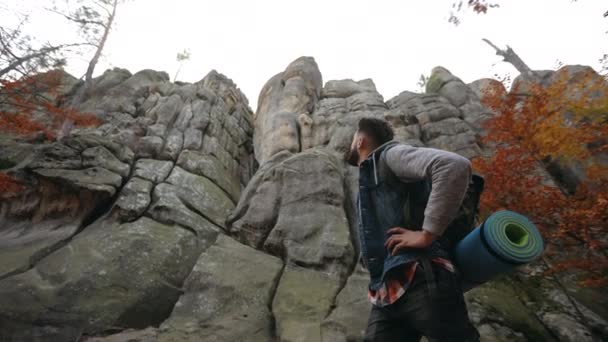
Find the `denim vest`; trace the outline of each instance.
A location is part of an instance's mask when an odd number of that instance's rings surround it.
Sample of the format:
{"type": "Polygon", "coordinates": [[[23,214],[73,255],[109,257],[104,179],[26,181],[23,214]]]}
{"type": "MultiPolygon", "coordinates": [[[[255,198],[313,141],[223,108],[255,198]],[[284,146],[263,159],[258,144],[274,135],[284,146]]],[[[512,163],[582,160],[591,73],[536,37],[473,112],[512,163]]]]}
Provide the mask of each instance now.
{"type": "Polygon", "coordinates": [[[366,160],[362,162],[359,168],[359,191],[357,200],[359,236],[362,257],[370,273],[370,279],[369,288],[376,291],[381,285],[388,271],[400,265],[417,260],[421,256],[449,258],[447,243],[444,239],[440,238],[433,242],[428,249],[407,249],[394,256],[383,246],[388,237],[387,230],[394,227],[401,227],[413,230],[421,230],[424,217],[424,211],[430,190],[430,182],[424,181],[406,183],[399,180],[390,170],[384,160],[384,152],[399,143],[392,141],[386,143],[374,150],[366,160]]]}

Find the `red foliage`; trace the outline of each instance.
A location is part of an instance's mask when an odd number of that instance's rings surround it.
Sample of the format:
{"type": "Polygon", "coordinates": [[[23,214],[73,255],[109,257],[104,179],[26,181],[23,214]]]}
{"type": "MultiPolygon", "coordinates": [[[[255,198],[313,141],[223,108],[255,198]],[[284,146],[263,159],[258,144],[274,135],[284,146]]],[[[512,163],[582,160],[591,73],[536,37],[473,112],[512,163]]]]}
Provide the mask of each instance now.
{"type": "Polygon", "coordinates": [[[41,133],[49,140],[54,139],[57,131],[65,120],[71,120],[75,126],[96,126],[101,123],[94,115],[79,112],[70,108],[63,108],[56,105],[52,99],[57,96],[61,85],[61,72],[57,71],[25,78],[17,81],[0,80],[0,131],[25,136],[29,136],[41,133]],[[43,123],[32,116],[37,113],[42,113],[49,118],[47,123],[43,123]]]}
{"type": "Polygon", "coordinates": [[[471,6],[475,12],[479,13],[483,13],[483,14],[487,13],[488,6],[484,1],[476,0],[469,0],[468,4],[469,4],[470,8],[471,6]]]}
{"type": "Polygon", "coordinates": [[[24,189],[24,188],[16,179],[9,175],[4,172],[0,172],[0,193],[2,196],[9,197],[14,195],[18,193],[24,189]]]}
{"type": "Polygon", "coordinates": [[[485,122],[487,133],[481,142],[494,146],[496,150],[493,156],[487,159],[477,158],[473,160],[473,167],[486,177],[486,187],[481,202],[482,216],[499,209],[513,210],[528,216],[540,229],[556,262],[552,268],[552,272],[574,269],[584,272],[582,284],[596,286],[608,284],[608,256],[605,251],[608,246],[608,166],[600,162],[595,156],[599,151],[606,151],[608,128],[606,117],[608,110],[608,87],[601,78],[583,78],[574,83],[566,77],[558,77],[554,83],[546,87],[532,85],[523,97],[516,88],[502,98],[489,91],[482,101],[499,115],[485,122]],[[543,160],[557,160],[566,165],[577,163],[585,168],[586,176],[578,185],[574,194],[569,194],[555,185],[543,166],[543,160]],[[570,113],[568,120],[564,113],[570,113]]]}

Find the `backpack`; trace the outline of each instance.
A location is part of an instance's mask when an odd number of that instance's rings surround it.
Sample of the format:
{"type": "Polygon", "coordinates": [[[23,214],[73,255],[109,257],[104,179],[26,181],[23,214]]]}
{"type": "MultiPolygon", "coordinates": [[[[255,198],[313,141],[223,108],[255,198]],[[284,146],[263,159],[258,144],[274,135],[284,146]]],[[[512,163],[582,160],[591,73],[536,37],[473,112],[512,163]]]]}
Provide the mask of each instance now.
{"type": "MultiPolygon", "coordinates": [[[[478,223],[479,209],[480,198],[484,188],[485,181],[483,177],[473,171],[470,182],[462,202],[455,217],[448,226],[444,234],[452,246],[461,240],[477,227],[478,223]]],[[[426,194],[428,200],[428,194],[426,194]]]]}
{"type": "MultiPolygon", "coordinates": [[[[449,250],[476,228],[478,219],[480,198],[484,188],[485,182],[484,178],[477,173],[473,172],[466,193],[454,218],[449,224],[441,238],[448,243],[449,250]]],[[[430,195],[431,189],[431,181],[426,179],[424,180],[408,183],[407,182],[406,187],[409,195],[404,209],[408,222],[412,222],[415,227],[421,227],[424,219],[424,211],[430,195]]],[[[393,181],[401,181],[386,167],[381,162],[381,177],[387,177],[393,181]]]]}

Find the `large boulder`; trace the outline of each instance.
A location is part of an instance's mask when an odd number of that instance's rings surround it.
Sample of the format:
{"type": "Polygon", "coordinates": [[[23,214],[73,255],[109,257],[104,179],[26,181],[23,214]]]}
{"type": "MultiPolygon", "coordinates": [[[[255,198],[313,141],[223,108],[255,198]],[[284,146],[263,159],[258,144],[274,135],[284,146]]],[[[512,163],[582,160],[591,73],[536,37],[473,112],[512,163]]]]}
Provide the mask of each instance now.
{"type": "MultiPolygon", "coordinates": [[[[443,96],[436,94],[418,94],[405,92],[387,102],[390,107],[388,111],[384,113],[384,117],[394,128],[396,139],[414,146],[437,148],[457,153],[468,158],[472,158],[481,155],[481,150],[477,142],[478,131],[465,117],[463,111],[443,96]]],[[[441,74],[451,80],[452,84],[461,80],[449,78],[448,70],[440,68],[441,74]]],[[[465,104],[460,107],[465,108],[469,104],[465,104]]]]}
{"type": "Polygon", "coordinates": [[[336,277],[323,272],[319,272],[308,268],[288,265],[283,272],[275,297],[272,303],[272,310],[275,317],[277,334],[282,342],[305,342],[330,341],[322,337],[322,321],[328,314],[340,287],[340,280],[336,277]]]}
{"type": "MultiPolygon", "coordinates": [[[[460,111],[459,117],[468,123],[476,134],[484,134],[482,123],[488,119],[494,116],[494,112],[479,103],[482,99],[480,87],[485,87],[487,81],[480,84],[474,82],[472,86],[465,84],[462,80],[455,76],[448,70],[442,67],[434,67],[426,85],[426,92],[432,94],[437,94],[446,100],[460,111]]],[[[495,83],[491,83],[491,93],[504,91],[504,87],[498,87],[495,83]]],[[[467,157],[472,157],[472,155],[467,155],[467,157]]],[[[478,155],[478,152],[473,153],[478,155]]]]}
{"type": "Polygon", "coordinates": [[[183,286],[184,293],[177,302],[170,316],[160,327],[159,341],[233,341],[270,341],[274,338],[273,325],[273,318],[269,308],[283,265],[280,259],[261,252],[237,242],[225,236],[220,236],[215,244],[202,254],[183,286]]]}
{"type": "Polygon", "coordinates": [[[1,213],[0,222],[0,279],[29,269],[41,259],[58,248],[80,231],[82,227],[95,219],[125,182],[128,175],[133,154],[130,150],[101,137],[83,135],[70,137],[64,141],[32,146],[5,139],[0,146],[6,161],[12,165],[9,172],[22,181],[24,189],[21,193],[12,195],[4,194],[0,200],[1,213]]]}
{"type": "Polygon", "coordinates": [[[285,151],[284,161],[270,162],[268,168],[262,167],[249,185],[236,209],[228,219],[228,230],[244,243],[282,257],[287,261],[318,268],[323,268],[341,275],[352,261],[354,253],[350,238],[349,224],[343,207],[345,199],[343,165],[333,154],[319,149],[313,149],[291,156],[285,151]]]}
{"type": "Polygon", "coordinates": [[[233,209],[241,190],[253,174],[255,167],[251,153],[252,139],[252,113],[244,96],[228,78],[214,71],[195,84],[171,84],[165,73],[145,71],[132,75],[125,70],[113,69],[96,78],[80,109],[96,113],[103,123],[100,127],[76,128],[56,142],[31,144],[8,138],[0,139],[1,165],[25,187],[21,193],[0,195],[0,328],[2,341],[58,341],[77,340],[80,335],[104,334],[119,327],[138,329],[160,324],[168,317],[180,295],[180,288],[200,255],[224,230],[226,217],[233,209]]]}
{"type": "MultiPolygon", "coordinates": [[[[179,295],[177,290],[192,268],[198,255],[204,246],[187,230],[176,226],[166,225],[144,217],[133,222],[121,224],[101,220],[76,236],[66,247],[59,249],[41,260],[31,270],[0,280],[0,316],[10,321],[29,322],[35,326],[41,321],[60,330],[71,330],[85,332],[101,332],[113,326],[142,327],[162,322],[171,310],[179,295]]],[[[9,332],[12,325],[5,323],[9,332]]]]}
{"type": "Polygon", "coordinates": [[[322,333],[324,340],[340,342],[355,341],[361,341],[367,327],[369,313],[371,310],[371,305],[367,297],[367,288],[369,280],[369,276],[365,270],[359,264],[336,297],[334,307],[330,314],[323,320],[322,333]]]}
{"type": "Polygon", "coordinates": [[[468,84],[471,89],[480,100],[487,96],[496,97],[502,97],[506,95],[507,91],[503,83],[499,81],[494,79],[484,78],[472,82],[468,84]]]}
{"type": "Polygon", "coordinates": [[[371,79],[356,81],[348,79],[327,82],[322,91],[322,97],[311,116],[300,116],[299,120],[301,129],[302,141],[302,149],[304,150],[315,147],[326,146],[333,150],[341,153],[346,151],[350,146],[357,121],[364,116],[381,117],[386,108],[382,97],[376,89],[375,85],[371,79]]]}
{"type": "Polygon", "coordinates": [[[259,97],[257,112],[255,118],[255,128],[254,141],[256,158],[261,165],[276,153],[285,150],[292,152],[297,152],[301,151],[298,118],[301,114],[308,115],[312,113],[321,94],[322,76],[314,59],[309,57],[301,57],[290,64],[286,69],[269,80],[263,88],[259,97]]]}

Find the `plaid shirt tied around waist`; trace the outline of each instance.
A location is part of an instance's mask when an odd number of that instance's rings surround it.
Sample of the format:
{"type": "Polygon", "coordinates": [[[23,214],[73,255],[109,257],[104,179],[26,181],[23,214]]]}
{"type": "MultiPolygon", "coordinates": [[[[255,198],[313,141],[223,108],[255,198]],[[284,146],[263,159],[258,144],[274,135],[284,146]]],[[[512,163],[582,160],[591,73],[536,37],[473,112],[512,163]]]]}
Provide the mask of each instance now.
{"type": "MultiPolygon", "coordinates": [[[[372,305],[382,307],[396,302],[400,297],[404,295],[416,272],[418,266],[420,262],[419,261],[415,261],[389,271],[390,272],[381,286],[377,291],[368,290],[368,298],[372,304],[372,305]]],[[[437,257],[430,260],[430,261],[446,269],[451,272],[455,272],[455,268],[451,261],[444,258],[437,257]]]]}

